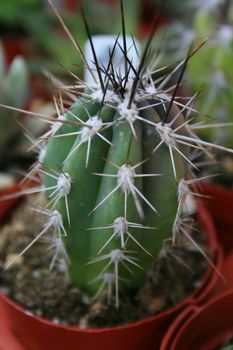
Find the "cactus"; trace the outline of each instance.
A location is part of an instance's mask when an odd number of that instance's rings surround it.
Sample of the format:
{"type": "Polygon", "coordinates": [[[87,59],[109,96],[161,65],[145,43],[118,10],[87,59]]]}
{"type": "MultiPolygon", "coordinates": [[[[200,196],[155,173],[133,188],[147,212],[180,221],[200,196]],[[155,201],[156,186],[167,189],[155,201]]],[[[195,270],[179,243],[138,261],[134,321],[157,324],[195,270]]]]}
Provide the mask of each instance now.
{"type": "MultiPolygon", "coordinates": [[[[3,104],[12,106],[17,108],[21,108],[25,105],[28,92],[28,75],[26,66],[24,60],[20,57],[16,57],[6,73],[6,67],[4,53],[2,45],[0,43],[0,103],[3,104]]],[[[19,134],[20,136],[20,130],[17,125],[11,113],[7,110],[2,109],[0,115],[0,153],[2,157],[7,148],[11,143],[13,138],[19,134]]]]}
{"type": "MultiPolygon", "coordinates": [[[[108,60],[104,64],[98,53],[94,38],[89,35],[88,47],[92,50],[92,57],[86,57],[82,54],[84,62],[93,80],[87,83],[80,80],[72,87],[66,87],[55,100],[58,118],[52,121],[52,129],[46,135],[47,142],[43,147],[40,156],[40,172],[43,176],[43,188],[34,188],[34,192],[44,191],[47,195],[48,203],[45,208],[36,209],[46,218],[45,227],[19,255],[24,253],[51,228],[54,234],[54,247],[55,251],[51,266],[55,265],[58,259],[62,259],[67,263],[70,281],[91,296],[97,295],[106,287],[111,291],[114,285],[116,307],[119,307],[119,288],[130,291],[138,289],[143,283],[148,270],[163,247],[163,241],[172,236],[173,244],[182,233],[192,240],[185,227],[190,208],[188,202],[194,190],[190,186],[203,179],[187,179],[191,169],[197,169],[191,158],[191,149],[200,149],[205,152],[206,147],[233,153],[232,150],[202,140],[194,134],[195,128],[191,118],[186,115],[187,111],[197,112],[191,107],[195,96],[184,102],[177,99],[177,92],[189,59],[197,49],[188,52],[186,58],[175,64],[170,72],[160,67],[154,67],[149,59],[150,48],[154,33],[152,33],[139,60],[137,42],[125,36],[124,14],[122,10],[122,36],[115,37],[107,50],[108,60]],[[63,103],[62,93],[68,94],[75,102],[69,107],[63,103]],[[168,85],[178,70],[180,75],[174,87],[168,85]]],[[[84,23],[89,34],[89,30],[86,18],[83,12],[84,23]]],[[[9,263],[8,268],[17,259],[16,258],[9,263]]]]}

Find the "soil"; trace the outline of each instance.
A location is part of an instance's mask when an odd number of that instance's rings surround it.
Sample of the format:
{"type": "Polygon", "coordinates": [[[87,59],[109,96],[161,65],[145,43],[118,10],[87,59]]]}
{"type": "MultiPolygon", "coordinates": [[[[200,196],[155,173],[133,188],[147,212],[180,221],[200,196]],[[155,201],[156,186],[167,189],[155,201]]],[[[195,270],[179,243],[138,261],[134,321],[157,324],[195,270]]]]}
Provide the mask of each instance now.
{"type": "MultiPolygon", "coordinates": [[[[106,301],[106,297],[103,295],[93,302],[78,289],[69,283],[64,265],[58,265],[51,271],[49,267],[52,259],[51,250],[49,246],[49,234],[31,247],[10,269],[6,270],[4,268],[9,260],[19,253],[35,236],[35,232],[39,232],[43,226],[43,222],[39,213],[29,209],[32,204],[30,199],[24,202],[15,212],[10,222],[5,225],[0,231],[0,290],[16,302],[24,307],[28,313],[41,316],[58,324],[68,324],[84,328],[91,327],[107,327],[120,325],[139,320],[165,310],[178,303],[191,293],[200,283],[202,277],[208,267],[208,263],[199,252],[183,238],[178,246],[168,246],[162,255],[157,260],[148,275],[145,284],[138,293],[131,295],[120,293],[120,308],[116,311],[114,303],[110,306],[106,301]]],[[[201,240],[202,235],[195,229],[192,236],[206,252],[205,244],[201,240]]]]}

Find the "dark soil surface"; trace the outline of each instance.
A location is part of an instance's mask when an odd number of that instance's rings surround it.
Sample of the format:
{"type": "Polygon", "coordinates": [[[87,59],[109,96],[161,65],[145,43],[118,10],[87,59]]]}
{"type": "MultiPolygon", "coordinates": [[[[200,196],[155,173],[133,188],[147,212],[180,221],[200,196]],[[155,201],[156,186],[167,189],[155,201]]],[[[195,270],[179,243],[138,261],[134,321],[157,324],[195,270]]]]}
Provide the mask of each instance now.
{"type": "MultiPolygon", "coordinates": [[[[29,313],[43,317],[59,324],[67,324],[82,327],[106,327],[129,323],[165,310],[181,301],[193,291],[200,283],[201,278],[208,267],[208,263],[196,249],[183,239],[179,246],[168,246],[154,264],[153,268],[148,274],[146,283],[137,294],[132,295],[120,294],[120,308],[116,311],[114,303],[108,306],[104,294],[99,299],[93,302],[78,289],[70,285],[64,265],[58,265],[51,272],[49,268],[52,257],[49,247],[49,234],[35,244],[9,269],[5,271],[4,267],[13,258],[35,237],[35,233],[40,231],[43,226],[43,222],[39,213],[29,209],[30,203],[23,202],[14,214],[12,220],[0,230],[0,290],[26,309],[29,313]]],[[[201,234],[194,230],[193,237],[203,248],[205,243],[200,240],[201,234]]]]}

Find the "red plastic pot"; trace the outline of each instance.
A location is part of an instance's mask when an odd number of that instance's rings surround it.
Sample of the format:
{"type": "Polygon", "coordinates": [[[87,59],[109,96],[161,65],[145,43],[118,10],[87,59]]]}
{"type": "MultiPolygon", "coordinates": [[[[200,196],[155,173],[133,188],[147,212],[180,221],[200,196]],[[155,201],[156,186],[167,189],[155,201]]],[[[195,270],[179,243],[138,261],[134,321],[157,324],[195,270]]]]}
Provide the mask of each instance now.
{"type": "Polygon", "coordinates": [[[160,350],[216,350],[226,341],[228,337],[233,335],[233,292],[232,290],[228,292],[220,295],[202,307],[190,307],[179,316],[167,333],[161,345],[160,350]]]}
{"type": "MultiPolygon", "coordinates": [[[[203,279],[201,285],[188,297],[184,301],[166,311],[152,317],[145,318],[144,320],[118,327],[98,329],[82,329],[75,327],[64,326],[55,324],[42,318],[29,315],[23,308],[17,305],[4,295],[0,293],[0,332],[4,333],[0,341],[0,350],[59,350],[70,349],[89,350],[87,349],[114,350],[124,349],[131,350],[142,350],[140,349],[153,350],[158,349],[161,341],[169,326],[179,313],[190,305],[202,305],[218,281],[218,276],[210,267],[203,279]],[[17,347],[13,344],[17,340],[17,347]]],[[[216,233],[211,219],[203,206],[199,203],[199,218],[207,239],[209,247],[213,254],[215,264],[221,271],[222,261],[222,252],[216,240],[216,233]]]]}
{"type": "MultiPolygon", "coordinates": [[[[0,224],[8,219],[8,214],[13,211],[13,210],[22,200],[21,196],[2,201],[0,201],[0,224]]],[[[38,184],[38,183],[32,180],[29,180],[24,183],[20,184],[20,183],[14,185],[6,188],[5,189],[0,191],[0,197],[13,195],[14,194],[18,192],[22,191],[27,188],[27,189],[34,186],[38,184]]],[[[39,182],[39,177],[38,180],[39,182]]]]}
{"type": "Polygon", "coordinates": [[[233,190],[225,188],[212,184],[206,184],[202,183],[202,189],[203,193],[209,197],[205,202],[206,207],[212,216],[216,225],[217,229],[217,233],[219,242],[223,245],[225,253],[226,254],[233,250],[233,190]]]}
{"type": "Polygon", "coordinates": [[[4,38],[2,39],[3,43],[4,50],[6,54],[6,60],[7,64],[10,64],[15,57],[18,56],[28,57],[29,53],[29,38],[25,36],[21,36],[23,37],[10,37],[4,38]]]}
{"type": "Polygon", "coordinates": [[[181,313],[176,320],[172,323],[161,344],[161,350],[181,350],[192,349],[209,350],[216,349],[226,339],[228,334],[233,335],[233,268],[233,253],[231,253],[224,260],[223,266],[221,271],[226,280],[226,283],[218,282],[210,295],[214,298],[202,308],[198,307],[189,307],[181,313]],[[228,295],[225,301],[225,295],[228,295]]]}
{"type": "Polygon", "coordinates": [[[225,278],[226,282],[227,283],[220,283],[220,281],[218,282],[212,291],[211,294],[214,297],[227,292],[232,291],[233,291],[233,252],[232,252],[227,256],[225,257],[224,262],[222,268],[222,273],[225,278]]]}
{"type": "Polygon", "coordinates": [[[155,4],[154,4],[149,0],[142,0],[141,3],[141,21],[139,25],[139,30],[138,30],[140,38],[141,37],[148,37],[153,29],[154,21],[157,15],[160,18],[157,18],[157,26],[156,30],[157,32],[163,28],[168,22],[169,21],[168,19],[161,10],[161,9],[156,8],[155,4]]]}
{"type": "MultiPolygon", "coordinates": [[[[0,222],[2,222],[7,219],[7,215],[10,210],[11,212],[13,208],[19,203],[21,199],[16,197],[5,201],[4,202],[0,201],[0,222]]],[[[0,196],[7,196],[15,193],[20,191],[21,190],[21,186],[17,184],[15,185],[14,185],[1,191],[0,192],[0,196]]]]}

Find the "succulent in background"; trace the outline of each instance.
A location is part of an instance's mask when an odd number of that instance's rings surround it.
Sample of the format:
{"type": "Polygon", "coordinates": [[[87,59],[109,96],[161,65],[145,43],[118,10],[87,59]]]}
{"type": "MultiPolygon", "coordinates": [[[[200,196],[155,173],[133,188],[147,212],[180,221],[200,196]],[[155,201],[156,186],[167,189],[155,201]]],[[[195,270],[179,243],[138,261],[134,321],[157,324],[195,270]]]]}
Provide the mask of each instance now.
{"type": "MultiPolygon", "coordinates": [[[[27,61],[27,65],[30,72],[37,75],[41,74],[41,70],[38,67],[49,70],[53,73],[59,72],[60,76],[65,74],[58,64],[62,63],[66,68],[79,73],[82,71],[79,66],[82,63],[71,46],[67,42],[67,38],[60,33],[60,28],[57,28],[57,22],[54,21],[48,9],[48,5],[47,1],[41,0],[13,0],[9,2],[8,0],[2,0],[0,6],[0,35],[3,40],[18,40],[20,45],[21,38],[25,39],[22,50],[26,50],[28,56],[27,61]]],[[[80,21],[77,21],[77,15],[65,10],[64,5],[62,1],[57,1],[57,6],[61,7],[63,15],[67,20],[72,31],[80,36],[80,43],[83,47],[86,38],[85,34],[82,38],[83,28],[79,25],[80,21]]]]}
{"type": "MultiPolygon", "coordinates": [[[[0,103],[6,105],[13,106],[11,107],[21,108],[25,106],[28,95],[28,74],[26,65],[24,61],[21,57],[16,57],[8,69],[6,68],[4,53],[2,45],[0,43],[0,103]]],[[[14,139],[17,135],[21,134],[19,127],[15,120],[19,115],[21,113],[17,113],[13,116],[11,112],[5,109],[1,109],[0,114],[0,156],[1,158],[5,157],[10,148],[14,139]]]]}
{"type": "Polygon", "coordinates": [[[228,126],[227,121],[233,123],[233,74],[232,70],[233,54],[233,13],[229,10],[233,10],[233,6],[229,3],[227,8],[224,12],[218,11],[214,15],[206,12],[199,13],[195,20],[194,27],[196,34],[196,42],[201,38],[208,37],[208,41],[202,51],[194,57],[189,66],[187,71],[190,77],[191,87],[192,91],[196,90],[198,86],[203,86],[205,98],[201,98],[197,101],[196,108],[202,110],[204,114],[211,115],[211,123],[219,121],[215,128],[210,129],[206,132],[202,131],[205,137],[232,147],[233,145],[233,128],[228,126]]]}
{"type": "MultiPolygon", "coordinates": [[[[163,62],[168,64],[172,56],[174,60],[179,60],[184,54],[184,50],[188,42],[193,42],[194,46],[199,44],[202,41],[206,41],[204,47],[193,57],[188,66],[186,74],[188,78],[186,84],[186,91],[193,93],[201,88],[202,90],[200,96],[195,103],[195,108],[205,114],[207,125],[200,125],[196,130],[207,140],[211,140],[215,142],[220,142],[232,148],[233,144],[233,130],[232,125],[233,121],[232,117],[233,113],[233,75],[232,71],[233,49],[233,7],[230,1],[226,0],[211,0],[206,2],[187,2],[187,6],[192,4],[196,6],[196,11],[193,11],[192,21],[184,21],[180,18],[170,23],[166,29],[166,40],[163,45],[162,49],[164,53],[163,62]],[[208,126],[208,120],[212,125],[208,126]]],[[[181,9],[186,13],[185,8],[181,6],[181,9]]]]}
{"type": "MultiPolygon", "coordinates": [[[[37,75],[42,73],[37,67],[41,67],[48,70],[52,73],[66,78],[67,71],[61,69],[60,64],[67,69],[80,76],[82,73],[82,62],[67,39],[66,35],[61,34],[61,27],[58,27],[57,23],[51,15],[47,1],[35,0],[13,0],[9,2],[8,0],[2,0],[0,6],[0,35],[5,36],[6,40],[21,35],[26,36],[27,40],[25,46],[29,56],[27,61],[30,72],[37,75]]],[[[116,34],[120,31],[119,10],[116,2],[107,2],[96,0],[84,0],[83,2],[88,18],[96,18],[90,25],[91,32],[95,34],[116,34]]],[[[79,37],[79,45],[83,48],[87,38],[81,21],[79,9],[79,0],[76,5],[77,10],[73,13],[65,8],[64,2],[57,1],[56,6],[61,9],[62,16],[73,35],[79,37]]],[[[139,15],[140,0],[133,1],[127,0],[125,3],[125,14],[127,22],[128,33],[135,35],[137,31],[139,15]]]]}
{"type": "MultiPolygon", "coordinates": [[[[206,148],[210,148],[233,153],[230,149],[201,140],[195,133],[195,124],[193,120],[199,113],[191,106],[197,95],[183,101],[176,96],[188,62],[198,49],[190,50],[184,59],[173,65],[169,72],[163,67],[157,67],[151,47],[154,31],[150,35],[144,50],[140,55],[135,39],[126,37],[123,4],[121,0],[122,26],[122,36],[113,37],[107,48],[107,63],[104,64],[98,53],[95,40],[91,36],[86,18],[83,12],[84,23],[90,40],[91,57],[85,57],[77,43],[71,38],[93,80],[86,82],[75,76],[76,81],[71,85],[58,86],[59,92],[54,98],[57,115],[56,119],[51,118],[46,120],[53,125],[49,132],[35,143],[41,147],[39,162],[36,167],[43,177],[43,185],[22,193],[39,192],[46,193],[48,202],[44,208],[35,208],[47,219],[43,229],[23,251],[8,264],[8,268],[37,241],[50,230],[53,230],[55,248],[53,266],[62,258],[67,264],[70,281],[84,291],[87,295],[96,296],[106,290],[115,291],[115,295],[108,294],[109,301],[115,300],[116,307],[119,307],[119,290],[137,290],[144,282],[148,271],[163,248],[163,241],[170,238],[171,244],[177,243],[182,235],[194,243],[190,233],[190,197],[199,194],[194,191],[196,183],[205,179],[188,179],[191,169],[197,169],[191,158],[191,149],[197,149],[207,153],[206,148]],[[178,71],[178,77],[175,85],[173,79],[178,71]],[[67,96],[73,101],[67,106],[67,96]]],[[[210,263],[209,258],[202,252],[210,263]]],[[[195,244],[195,248],[202,250],[195,244]]]]}

